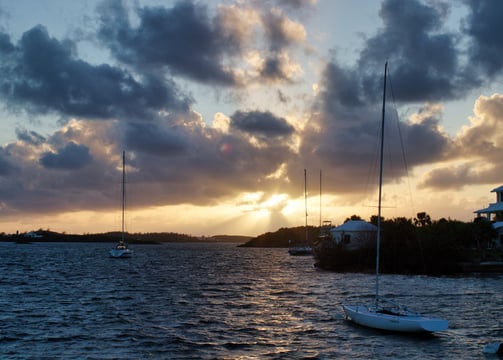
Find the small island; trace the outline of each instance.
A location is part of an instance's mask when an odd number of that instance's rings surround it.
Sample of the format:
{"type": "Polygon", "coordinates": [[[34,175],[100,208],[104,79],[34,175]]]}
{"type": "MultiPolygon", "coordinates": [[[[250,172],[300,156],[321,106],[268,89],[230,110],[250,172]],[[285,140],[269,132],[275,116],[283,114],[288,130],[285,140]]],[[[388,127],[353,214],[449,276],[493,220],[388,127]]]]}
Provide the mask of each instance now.
{"type": "MultiPolygon", "coordinates": [[[[69,234],[40,229],[23,233],[10,234],[0,233],[0,241],[7,242],[25,243],[40,242],[88,242],[117,243],[121,238],[121,232],[112,232],[89,234],[69,234]]],[[[133,233],[125,232],[125,241],[131,244],[159,244],[167,242],[192,242],[215,243],[227,242],[236,243],[241,243],[249,240],[252,237],[244,236],[219,235],[204,237],[197,237],[190,235],[171,232],[133,233]]]]}

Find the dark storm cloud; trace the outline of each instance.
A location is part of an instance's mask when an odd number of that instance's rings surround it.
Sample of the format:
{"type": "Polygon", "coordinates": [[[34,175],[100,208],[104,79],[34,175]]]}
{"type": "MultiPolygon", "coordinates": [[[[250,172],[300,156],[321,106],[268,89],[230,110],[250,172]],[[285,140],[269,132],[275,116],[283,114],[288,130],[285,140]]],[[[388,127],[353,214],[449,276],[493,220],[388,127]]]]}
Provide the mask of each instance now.
{"type": "Polygon", "coordinates": [[[45,142],[46,139],[41,135],[34,131],[29,131],[23,128],[16,128],[16,133],[18,140],[28,143],[32,145],[39,145],[45,142]]]}
{"type": "Polygon", "coordinates": [[[466,19],[464,30],[471,37],[470,56],[474,68],[481,68],[488,76],[492,76],[500,72],[503,68],[503,39],[501,35],[503,31],[503,2],[499,1],[464,0],[469,7],[470,12],[466,19]]]}
{"type": "Polygon", "coordinates": [[[479,83],[471,75],[462,68],[459,59],[459,51],[456,47],[457,43],[457,36],[444,30],[442,26],[446,20],[446,7],[441,2],[430,5],[414,0],[404,2],[400,0],[387,0],[382,3],[380,15],[384,25],[375,36],[368,39],[360,55],[358,67],[362,74],[362,83],[367,94],[371,98],[378,92],[381,83],[376,75],[381,71],[382,65],[388,58],[394,75],[393,82],[395,87],[401,89],[395,93],[396,99],[402,101],[433,101],[453,99],[464,93],[474,85],[479,83]]]}
{"type": "MultiPolygon", "coordinates": [[[[366,40],[355,64],[346,67],[336,59],[327,65],[317,88],[316,106],[309,113],[296,104],[298,126],[294,127],[284,118],[268,111],[236,111],[231,117],[211,126],[189,109],[191,102],[179,94],[176,86],[165,75],[172,74],[198,83],[238,86],[232,63],[242,61],[250,24],[242,19],[242,33],[234,30],[241,14],[253,15],[260,38],[253,38],[259,44],[260,59],[250,73],[259,73],[260,80],[290,80],[290,50],[303,42],[303,26],[289,20],[283,12],[267,13],[265,4],[276,2],[254,2],[255,9],[240,12],[228,6],[228,22],[222,21],[223,13],[210,14],[206,6],[190,1],[180,1],[171,7],[141,7],[131,11],[121,1],[108,1],[100,8],[99,39],[125,67],[89,64],[77,58],[75,42],[52,39],[43,27],[36,27],[25,33],[18,43],[13,44],[6,34],[0,33],[0,91],[11,105],[43,112],[55,111],[78,117],[72,127],[65,127],[47,139],[37,133],[22,129],[17,130],[18,142],[0,148],[0,198],[13,210],[93,210],[114,207],[113,188],[119,181],[120,155],[124,147],[127,151],[130,185],[138,191],[135,207],[186,203],[211,205],[222,199],[232,199],[237,193],[280,189],[293,194],[301,188],[287,181],[302,168],[323,169],[325,190],[341,194],[364,191],[368,179],[369,165],[377,153],[384,62],[388,59],[394,93],[398,101],[424,102],[452,99],[472,89],[477,82],[461,64],[458,36],[444,30],[447,7],[441,2],[398,1],[383,1],[381,10],[382,28],[366,40]],[[118,118],[112,121],[91,122],[81,118],[118,118]],[[170,118],[174,111],[181,118],[170,118]],[[4,176],[16,170],[16,176],[4,176]]],[[[454,158],[487,149],[485,155],[493,153],[499,140],[487,141],[487,135],[501,133],[495,126],[467,134],[456,144],[441,130],[441,114],[417,111],[418,119],[400,124],[409,168],[454,158]]],[[[444,186],[449,176],[457,176],[468,182],[487,174],[470,170],[471,163],[465,166],[436,169],[421,183],[426,187],[444,186]]],[[[393,132],[385,141],[395,163],[402,161],[399,136],[393,132]]],[[[476,31],[475,20],[483,21],[474,14],[467,23],[471,37],[485,39],[489,33],[476,31]]],[[[291,105],[301,97],[288,97],[283,89],[272,89],[283,104],[291,105]]],[[[290,11],[311,2],[288,1],[290,11]]],[[[497,66],[497,59],[487,58],[488,62],[497,66]]],[[[476,10],[485,14],[485,4],[476,10]]],[[[499,166],[490,175],[501,174],[499,166]]],[[[391,181],[391,174],[386,171],[386,181],[391,181]]]]}
{"type": "Polygon", "coordinates": [[[446,134],[439,131],[440,119],[433,116],[429,116],[416,123],[406,123],[401,125],[402,135],[409,150],[407,153],[407,160],[412,165],[418,165],[432,163],[439,161],[443,158],[447,157],[447,151],[452,147],[452,142],[446,134]]]}
{"type": "MultiPolygon", "coordinates": [[[[377,124],[380,118],[384,61],[389,60],[388,102],[426,104],[418,110],[405,109],[409,119],[401,115],[400,133],[386,133],[386,156],[394,160],[393,178],[385,170],[385,182],[396,181],[407,174],[404,170],[414,171],[419,166],[428,165],[430,169],[417,181],[418,187],[442,191],[457,190],[467,185],[493,184],[501,181],[501,125],[503,102],[498,93],[488,98],[480,97],[475,104],[475,118],[469,126],[464,126],[455,137],[448,134],[442,128],[443,113],[440,106],[432,105],[442,101],[457,100],[484,84],[490,84],[501,75],[503,67],[503,41],[499,35],[503,29],[503,6],[497,1],[476,1],[466,0],[468,15],[463,21],[463,32],[455,34],[445,30],[452,25],[446,23],[452,3],[386,0],[382,2],[380,15],[384,25],[375,34],[364,41],[355,66],[343,66],[336,58],[326,66],[321,82],[311,126],[307,126],[301,145],[300,156],[303,163],[322,168],[329,166],[331,170],[324,172],[327,191],[335,190],[339,193],[360,192],[367,184],[369,166],[377,151],[377,124]],[[396,165],[402,162],[400,144],[403,140],[406,168],[400,171],[396,165]]],[[[394,109],[388,108],[386,112],[388,127],[392,117],[394,109]]]]}
{"type": "MultiPolygon", "coordinates": [[[[375,81],[379,88],[373,98],[364,96],[362,86],[354,79],[358,80],[358,72],[346,69],[335,63],[329,63],[326,68],[323,76],[315,110],[320,110],[310,119],[314,127],[308,126],[303,135],[303,140],[300,156],[303,163],[324,168],[328,166],[331,170],[326,172],[327,182],[327,190],[334,190],[341,192],[362,191],[369,176],[369,169],[373,162],[377,161],[380,122],[382,113],[382,94],[384,63],[380,66],[381,74],[377,74],[375,81]]],[[[418,111],[414,122],[402,120],[398,128],[397,109],[392,105],[391,90],[388,84],[387,93],[385,147],[386,156],[395,164],[393,172],[385,172],[386,181],[399,178],[406,175],[407,168],[411,169],[447,157],[453,141],[441,130],[440,123],[441,114],[435,112],[427,107],[418,111]]],[[[394,78],[392,73],[388,79],[394,78]]],[[[397,90],[395,85],[395,95],[397,90]]]]}
{"type": "Polygon", "coordinates": [[[226,56],[233,56],[239,50],[239,40],[230,32],[224,30],[215,19],[210,18],[207,7],[188,1],[180,1],[169,9],[162,7],[144,7],[136,9],[136,14],[139,18],[139,25],[134,28],[128,20],[128,12],[121,2],[116,0],[104,2],[100,9],[101,21],[99,36],[103,43],[109,47],[115,57],[125,63],[134,65],[138,69],[145,69],[150,66],[158,67],[166,66],[175,74],[187,77],[200,82],[224,85],[232,85],[236,83],[233,74],[226,69],[224,62],[226,56]]]}
{"type": "MultiPolygon", "coordinates": [[[[250,132],[230,126],[229,131],[221,131],[207,126],[196,117],[187,117],[185,114],[183,118],[172,118],[157,126],[131,125],[126,134],[128,146],[134,159],[132,164],[137,170],[129,176],[130,182],[140,184],[142,193],[141,205],[161,205],[187,203],[203,205],[214,204],[217,199],[232,197],[241,192],[265,191],[279,181],[268,177],[289,159],[295,156],[288,144],[281,140],[280,134],[289,134],[289,130],[283,124],[272,131],[260,124],[251,126],[254,139],[271,138],[270,142],[262,140],[259,146],[250,139],[250,132]],[[145,130],[145,135],[135,135],[145,130]],[[173,127],[174,122],[183,125],[173,127]]],[[[272,115],[273,122],[277,119],[272,115]]],[[[288,188],[287,183],[282,188],[288,188]]]]}
{"type": "Polygon", "coordinates": [[[362,97],[362,90],[358,80],[359,79],[358,72],[342,68],[341,66],[334,62],[327,64],[323,74],[322,80],[325,90],[321,94],[321,98],[324,112],[328,114],[340,113],[343,108],[354,108],[363,104],[362,97]]]}
{"type": "Polygon", "coordinates": [[[47,168],[53,169],[72,170],[78,169],[88,164],[92,161],[92,157],[89,152],[89,149],[84,145],[80,145],[70,141],[66,146],[60,149],[56,153],[52,152],[46,152],[41,155],[40,160],[40,164],[47,168]]]}
{"type": "Polygon", "coordinates": [[[382,2],[379,14],[383,24],[374,35],[365,40],[354,67],[341,66],[335,58],[324,71],[325,88],[334,87],[326,93],[332,98],[325,99],[327,110],[335,106],[345,106],[349,108],[378,102],[382,95],[382,73],[385,61],[389,61],[388,69],[392,76],[388,87],[392,88],[394,100],[401,102],[434,102],[457,99],[465,95],[475,87],[483,84],[483,78],[468,69],[462,59],[464,55],[460,47],[461,40],[460,35],[445,30],[447,18],[450,10],[448,3],[438,2],[422,2],[418,0],[403,1],[399,0],[386,0],[382,2]]]}
{"type": "Polygon", "coordinates": [[[0,33],[0,54],[8,54],[14,51],[15,49],[14,45],[12,44],[9,36],[5,33],[0,33]]]}
{"type": "Polygon", "coordinates": [[[280,57],[270,57],[264,61],[264,65],[260,70],[260,76],[265,79],[274,80],[288,80],[288,76],[285,73],[283,68],[284,66],[280,57]]]}
{"type": "Polygon", "coordinates": [[[167,156],[182,153],[188,145],[186,142],[187,140],[185,133],[177,133],[175,129],[167,129],[156,124],[148,123],[129,123],[125,131],[125,140],[131,150],[140,151],[156,155],[163,155],[167,156]]]}
{"type": "Polygon", "coordinates": [[[0,176],[4,176],[11,175],[14,168],[9,159],[10,158],[8,153],[5,149],[0,147],[0,176]]]}
{"type": "Polygon", "coordinates": [[[45,28],[40,25],[24,33],[18,45],[2,47],[8,50],[0,53],[0,70],[2,74],[0,81],[0,91],[9,104],[36,113],[45,113],[53,111],[69,116],[78,116],[91,118],[130,117],[143,117],[152,116],[153,111],[162,108],[187,108],[186,103],[179,100],[175,88],[169,83],[164,83],[153,77],[145,78],[140,82],[123,70],[107,65],[93,66],[75,57],[75,44],[70,41],[60,41],[50,37],[45,28]]]}
{"type": "MultiPolygon", "coordinates": [[[[241,192],[267,191],[279,183],[284,192],[293,185],[284,180],[271,177],[282,165],[295,156],[287,138],[284,142],[281,135],[294,135],[283,121],[273,115],[269,115],[271,122],[279,121],[271,129],[259,121],[248,131],[232,127],[225,131],[207,126],[196,113],[169,115],[164,118],[159,117],[157,122],[97,121],[87,120],[73,121],[40,143],[33,141],[18,141],[9,145],[3,158],[0,152],[0,166],[16,163],[16,168],[6,167],[5,171],[16,171],[16,176],[0,177],[0,197],[8,209],[15,211],[41,211],[50,212],[116,208],[120,176],[121,152],[125,148],[128,168],[128,187],[135,195],[130,208],[161,205],[194,204],[207,206],[216,203],[219,199],[232,198],[241,192]],[[256,139],[271,138],[257,145],[256,139]],[[47,146],[55,150],[46,152],[47,146]]],[[[29,139],[28,135],[20,131],[21,137],[29,139]]]]}
{"type": "Polygon", "coordinates": [[[309,8],[313,6],[316,2],[312,0],[276,0],[276,1],[280,6],[291,7],[297,9],[305,8],[309,8]]]}
{"type": "MultiPolygon", "coordinates": [[[[316,115],[311,117],[312,127],[308,126],[304,136],[300,153],[303,162],[311,164],[318,162],[320,168],[329,163],[333,171],[327,173],[329,186],[335,186],[340,191],[360,191],[368,175],[361,169],[367,169],[376,152],[377,125],[381,117],[381,109],[384,63],[389,59],[387,103],[400,102],[427,103],[458,99],[484,82],[484,78],[471,71],[467,71],[460,36],[446,31],[446,20],[450,10],[450,3],[390,0],[384,0],[379,13],[384,25],[374,35],[366,39],[355,67],[342,66],[336,59],[326,65],[315,107],[316,115]]],[[[394,163],[402,162],[400,145],[403,141],[407,165],[411,170],[418,166],[444,161],[460,159],[465,154],[478,151],[476,146],[483,147],[482,141],[470,141],[466,148],[462,143],[466,137],[452,139],[441,127],[442,113],[426,105],[414,114],[415,120],[401,119],[400,131],[387,135],[387,145],[394,163]]],[[[429,174],[429,178],[422,183],[431,187],[445,180],[444,176],[450,173],[472,182],[480,172],[468,171],[462,167],[445,170],[438,170],[429,174]]],[[[394,109],[388,107],[386,111],[389,127],[393,123],[394,109]]],[[[473,1],[472,5],[484,14],[488,3],[478,6],[473,1]]],[[[479,28],[485,28],[483,17],[476,17],[479,28]]],[[[482,37],[493,33],[489,31],[476,33],[482,37]]],[[[488,25],[494,31],[496,22],[489,21],[488,25]]],[[[406,174],[401,171],[397,178],[406,174]]],[[[468,19],[475,20],[475,14],[468,19]]]]}
{"type": "Polygon", "coordinates": [[[294,129],[285,119],[277,117],[270,112],[252,111],[246,112],[238,111],[231,116],[231,127],[233,127],[252,134],[256,134],[264,136],[286,136],[291,135],[294,131],[294,129]]]}

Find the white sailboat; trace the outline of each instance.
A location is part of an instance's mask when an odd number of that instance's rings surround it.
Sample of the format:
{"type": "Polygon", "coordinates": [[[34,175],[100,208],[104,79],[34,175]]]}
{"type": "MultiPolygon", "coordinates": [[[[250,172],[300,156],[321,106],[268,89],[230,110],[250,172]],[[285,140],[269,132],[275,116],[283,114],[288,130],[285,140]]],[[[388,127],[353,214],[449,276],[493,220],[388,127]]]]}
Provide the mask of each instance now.
{"type": "Polygon", "coordinates": [[[308,216],[307,209],[307,172],[304,168],[304,186],[305,208],[305,237],[306,235],[305,243],[297,244],[292,244],[290,239],[290,245],[288,251],[290,255],[295,256],[299,256],[312,255],[313,250],[309,242],[308,230],[307,217],[308,216]]]}
{"type": "Polygon", "coordinates": [[[125,166],[125,153],[123,150],[122,163],[122,220],[121,239],[116,245],[113,249],[111,249],[109,253],[112,258],[129,258],[132,254],[132,250],[129,249],[128,245],[125,241],[125,233],[124,229],[125,221],[125,166]]]}
{"type": "Polygon", "coordinates": [[[380,153],[380,165],[379,182],[378,201],[377,234],[376,247],[377,245],[376,262],[376,278],[375,303],[368,305],[360,305],[344,304],[343,308],[346,318],[360,325],[383,330],[411,333],[417,333],[424,332],[431,333],[446,330],[448,327],[448,321],[443,319],[428,317],[412,311],[400,305],[386,301],[379,296],[379,255],[381,232],[381,206],[383,163],[385,106],[387,69],[387,63],[386,61],[384,73],[384,85],[381,126],[380,153]]]}

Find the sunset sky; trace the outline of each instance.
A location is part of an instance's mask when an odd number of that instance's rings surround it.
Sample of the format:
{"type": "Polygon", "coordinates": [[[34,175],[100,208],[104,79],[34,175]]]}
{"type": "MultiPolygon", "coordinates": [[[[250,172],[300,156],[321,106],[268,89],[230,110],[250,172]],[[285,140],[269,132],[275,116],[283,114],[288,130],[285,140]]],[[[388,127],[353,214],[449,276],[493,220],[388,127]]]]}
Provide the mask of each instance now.
{"type": "Polygon", "coordinates": [[[385,0],[146,1],[0,0],[0,232],[30,231],[41,228],[70,233],[89,233],[120,230],[121,156],[124,149],[127,160],[127,230],[131,232],[171,231],[196,235],[234,234],[254,235],[304,223],[304,168],[307,172],[309,225],[318,225],[321,219],[338,224],[354,213],[368,219],[376,210],[376,154],[381,114],[384,62],[389,62],[386,140],[389,164],[385,168],[383,217],[412,217],[424,210],[434,219],[445,218],[472,221],[475,211],[496,200],[491,190],[503,182],[503,2],[471,0],[447,1],[385,0]],[[322,174],[322,199],[320,207],[320,170],[322,174]]]}

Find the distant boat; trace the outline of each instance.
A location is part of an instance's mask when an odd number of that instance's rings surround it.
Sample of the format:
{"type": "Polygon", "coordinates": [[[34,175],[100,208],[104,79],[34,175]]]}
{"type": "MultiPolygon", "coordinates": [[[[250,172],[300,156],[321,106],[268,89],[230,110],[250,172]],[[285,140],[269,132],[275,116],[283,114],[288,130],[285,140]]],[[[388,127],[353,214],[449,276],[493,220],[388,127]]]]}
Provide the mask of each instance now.
{"type": "Polygon", "coordinates": [[[448,327],[448,321],[443,319],[423,316],[400,305],[387,301],[379,296],[379,255],[381,228],[381,209],[382,187],[384,136],[385,105],[386,89],[387,63],[386,61],[384,73],[384,85],[381,126],[380,149],[380,161],[378,211],[377,222],[376,284],[375,303],[368,305],[349,304],[344,304],[343,308],[346,318],[360,325],[377,329],[391,331],[411,333],[417,333],[424,332],[431,333],[446,330],[448,327]]]}
{"type": "Polygon", "coordinates": [[[297,245],[293,246],[290,246],[288,251],[290,255],[294,256],[298,256],[311,255],[312,253],[312,247],[308,245],[297,245]]]}
{"type": "Polygon", "coordinates": [[[111,249],[109,253],[112,258],[128,258],[132,256],[132,250],[129,249],[128,245],[125,241],[125,233],[124,229],[125,219],[125,164],[125,153],[123,150],[122,159],[122,220],[121,239],[113,249],[111,249]]]}
{"type": "Polygon", "coordinates": [[[289,250],[288,251],[290,255],[295,256],[301,256],[312,255],[313,251],[309,243],[308,229],[307,218],[308,215],[307,210],[307,172],[304,168],[304,184],[305,206],[305,232],[306,238],[304,243],[297,243],[297,244],[290,242],[289,250]]]}

